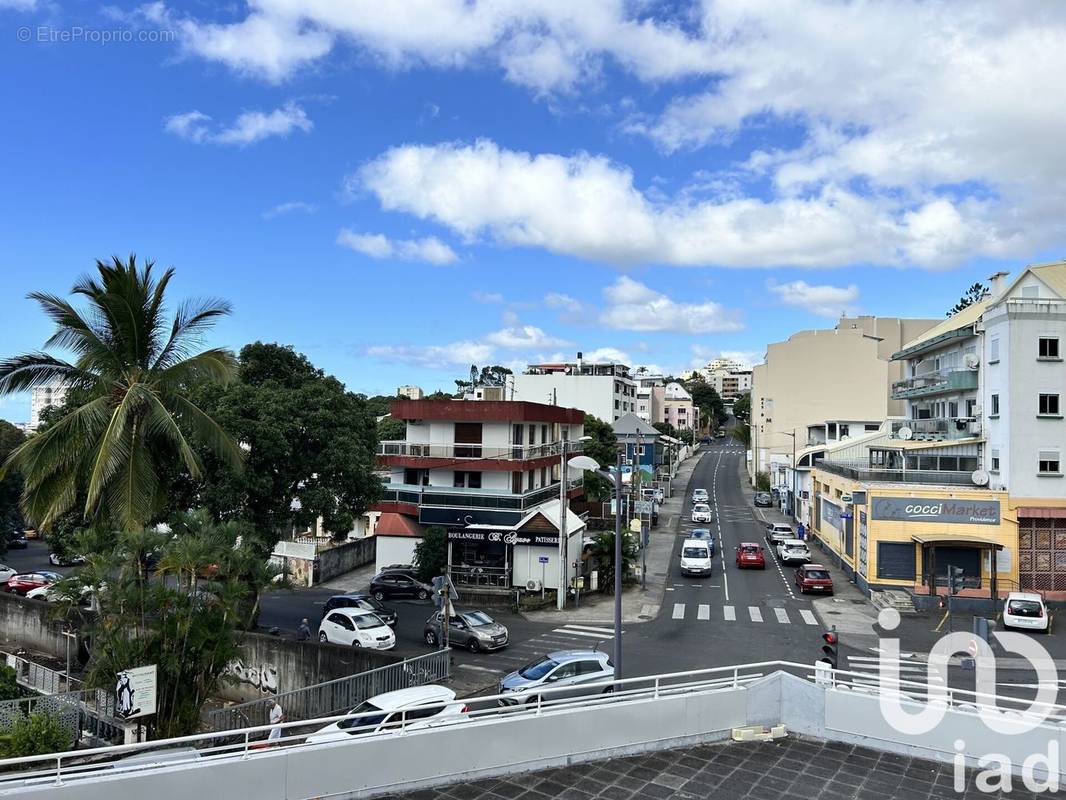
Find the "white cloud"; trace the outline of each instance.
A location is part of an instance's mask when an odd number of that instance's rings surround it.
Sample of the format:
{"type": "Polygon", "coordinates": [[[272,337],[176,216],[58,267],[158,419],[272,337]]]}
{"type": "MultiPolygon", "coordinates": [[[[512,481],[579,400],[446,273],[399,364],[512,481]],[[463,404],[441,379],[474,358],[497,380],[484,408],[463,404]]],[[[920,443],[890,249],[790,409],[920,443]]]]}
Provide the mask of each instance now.
{"type": "Polygon", "coordinates": [[[500,304],[506,301],[502,294],[493,292],[474,291],[472,294],[473,299],[479,303],[488,304],[500,304]]]}
{"type": "Polygon", "coordinates": [[[376,259],[396,259],[410,261],[422,261],[438,265],[452,264],[458,260],[456,253],[447,245],[435,237],[409,240],[398,240],[390,239],[382,234],[360,234],[346,228],[340,231],[336,243],[376,259]]]}
{"type": "Polygon", "coordinates": [[[588,351],[583,351],[583,359],[588,362],[601,363],[611,362],[629,365],[634,364],[633,360],[628,353],[613,347],[603,347],[588,351]]]}
{"type": "Polygon", "coordinates": [[[577,312],[581,310],[582,306],[580,302],[574,298],[566,294],[562,293],[552,292],[544,296],[544,303],[547,307],[569,312],[577,312]]]}
{"type": "Polygon", "coordinates": [[[263,219],[271,219],[280,216],[296,213],[311,214],[316,211],[316,207],[312,204],[301,201],[292,201],[279,204],[270,209],[262,214],[263,219]]]}
{"type": "Polygon", "coordinates": [[[37,0],[0,0],[0,9],[10,9],[18,11],[30,11],[35,9],[37,5],[37,0]]]}
{"type": "Polygon", "coordinates": [[[763,351],[720,350],[695,343],[690,346],[694,358],[691,363],[691,368],[702,367],[711,361],[718,358],[729,359],[737,362],[743,366],[749,368],[763,361],[763,351]]]}
{"type": "Polygon", "coordinates": [[[541,328],[530,325],[514,325],[486,335],[486,340],[490,343],[506,349],[531,349],[568,346],[570,343],[565,340],[547,335],[541,328]]]}
{"type": "Polygon", "coordinates": [[[767,283],[767,288],[779,298],[781,302],[787,305],[801,308],[815,315],[835,318],[845,314],[855,314],[859,291],[858,287],[854,285],[839,287],[828,285],[811,285],[801,280],[780,284],[771,281],[767,283]]]}
{"type": "Polygon", "coordinates": [[[494,357],[494,350],[490,345],[466,340],[462,340],[441,346],[377,345],[365,347],[364,354],[385,361],[394,361],[429,369],[437,369],[459,365],[479,364],[488,362],[494,357]]]}
{"type": "Polygon", "coordinates": [[[252,111],[241,113],[231,125],[223,127],[214,125],[211,117],[199,111],[194,111],[173,115],[164,119],[164,130],[181,138],[200,144],[205,143],[244,146],[275,136],[285,137],[296,130],[310,132],[314,125],[299,105],[291,102],[270,112],[252,111]]]}
{"type": "Polygon", "coordinates": [[[603,290],[607,303],[599,318],[600,323],[610,328],[637,331],[669,331],[693,334],[741,330],[743,326],[737,318],[735,312],[728,312],[720,305],[710,301],[692,304],[677,302],[645,285],[626,276],[620,276],[615,283],[603,290]]]}

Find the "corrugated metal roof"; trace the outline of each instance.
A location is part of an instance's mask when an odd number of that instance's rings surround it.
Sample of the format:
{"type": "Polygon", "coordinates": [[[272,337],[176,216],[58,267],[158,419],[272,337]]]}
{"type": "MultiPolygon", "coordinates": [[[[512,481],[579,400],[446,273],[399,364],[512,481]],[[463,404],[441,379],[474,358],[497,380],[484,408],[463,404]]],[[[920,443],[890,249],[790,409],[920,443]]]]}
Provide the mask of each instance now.
{"type": "Polygon", "coordinates": [[[1062,298],[1066,299],[1066,261],[1060,261],[1049,264],[1031,267],[1032,271],[1045,283],[1062,298]]]}
{"type": "Polygon", "coordinates": [[[899,352],[903,353],[919,345],[933,340],[957,330],[974,325],[991,302],[987,299],[972,304],[966,308],[926,331],[918,337],[905,344],[899,352]]]}

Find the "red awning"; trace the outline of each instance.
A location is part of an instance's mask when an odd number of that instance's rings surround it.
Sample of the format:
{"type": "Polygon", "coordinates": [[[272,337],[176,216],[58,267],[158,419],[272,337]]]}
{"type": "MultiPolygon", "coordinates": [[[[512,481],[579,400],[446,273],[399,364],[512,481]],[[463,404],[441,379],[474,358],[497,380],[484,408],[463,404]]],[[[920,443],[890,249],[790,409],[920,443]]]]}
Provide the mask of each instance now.
{"type": "Polygon", "coordinates": [[[416,520],[409,516],[393,512],[386,512],[381,514],[374,531],[375,535],[405,536],[419,538],[423,537],[423,528],[416,520]]]}
{"type": "Polygon", "coordinates": [[[1018,517],[1037,518],[1066,518],[1066,507],[1029,507],[1021,506],[1016,509],[1018,517]]]}

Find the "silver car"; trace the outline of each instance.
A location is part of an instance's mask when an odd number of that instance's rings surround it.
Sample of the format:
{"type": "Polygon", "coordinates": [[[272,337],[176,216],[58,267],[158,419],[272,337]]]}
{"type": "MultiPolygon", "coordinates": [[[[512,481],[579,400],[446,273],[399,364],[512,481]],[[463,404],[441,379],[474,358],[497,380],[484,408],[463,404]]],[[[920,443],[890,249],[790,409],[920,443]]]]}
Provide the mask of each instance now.
{"type": "Polygon", "coordinates": [[[523,703],[536,704],[542,696],[546,702],[593,693],[611,693],[613,686],[591,688],[587,685],[614,679],[614,666],[607,654],[593,650],[570,650],[550,653],[505,676],[499,684],[500,705],[513,706],[523,703]],[[542,695],[540,689],[553,689],[542,695]]]}

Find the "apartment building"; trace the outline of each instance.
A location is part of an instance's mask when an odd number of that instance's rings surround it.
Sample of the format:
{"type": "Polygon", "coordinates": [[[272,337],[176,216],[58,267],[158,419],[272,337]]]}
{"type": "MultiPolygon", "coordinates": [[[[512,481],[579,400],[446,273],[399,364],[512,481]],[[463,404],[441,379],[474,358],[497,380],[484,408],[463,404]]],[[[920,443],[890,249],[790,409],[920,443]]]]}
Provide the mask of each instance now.
{"type": "Polygon", "coordinates": [[[662,419],[662,404],[664,397],[664,376],[656,374],[642,373],[638,371],[633,377],[636,384],[636,407],[633,412],[643,421],[650,424],[654,424],[662,419]]]}
{"type": "Polygon", "coordinates": [[[61,381],[51,381],[43,385],[33,388],[31,392],[31,413],[28,431],[36,431],[41,423],[41,416],[48,407],[55,406],[61,406],[65,400],[67,388],[61,381]]]}
{"type": "Polygon", "coordinates": [[[686,429],[695,431],[699,429],[699,410],[693,403],[691,394],[678,382],[671,382],[662,388],[661,419],[655,421],[668,423],[678,430],[686,429]]]}
{"type": "Polygon", "coordinates": [[[696,375],[700,375],[709,385],[713,387],[726,403],[731,403],[743,394],[751,391],[752,385],[752,369],[733,359],[725,358],[718,358],[711,361],[704,367],[683,373],[682,377],[687,380],[696,375]]]}
{"type": "Polygon", "coordinates": [[[610,423],[627,413],[637,413],[637,385],[627,365],[615,363],[594,363],[585,361],[579,351],[574,362],[529,365],[525,371],[514,378],[513,400],[554,405],[577,409],[610,423]]]}
{"type": "Polygon", "coordinates": [[[397,388],[397,396],[405,399],[414,400],[419,400],[424,398],[424,392],[422,388],[416,385],[404,385],[397,388]]]}
{"type": "MultiPolygon", "coordinates": [[[[512,586],[525,586],[543,573],[547,588],[559,586],[559,529],[559,512],[560,480],[566,480],[568,498],[581,493],[581,480],[560,473],[565,443],[567,458],[580,452],[585,413],[577,409],[523,401],[395,400],[391,407],[392,418],[406,421],[405,440],[379,442],[378,465],[389,474],[382,501],[372,509],[381,513],[376,532],[378,566],[410,562],[425,525],[447,527],[455,582],[490,590],[509,591],[512,586]]],[[[580,533],[585,524],[566,508],[568,548],[580,553],[580,533]]]]}

